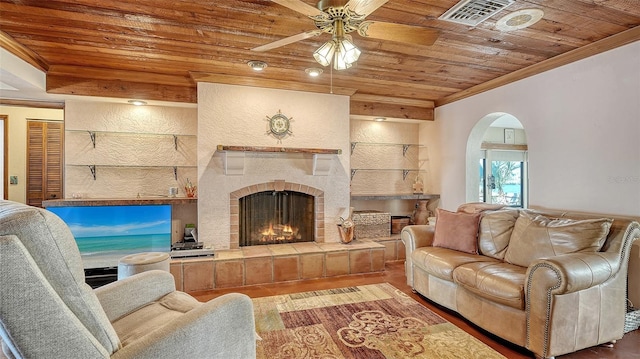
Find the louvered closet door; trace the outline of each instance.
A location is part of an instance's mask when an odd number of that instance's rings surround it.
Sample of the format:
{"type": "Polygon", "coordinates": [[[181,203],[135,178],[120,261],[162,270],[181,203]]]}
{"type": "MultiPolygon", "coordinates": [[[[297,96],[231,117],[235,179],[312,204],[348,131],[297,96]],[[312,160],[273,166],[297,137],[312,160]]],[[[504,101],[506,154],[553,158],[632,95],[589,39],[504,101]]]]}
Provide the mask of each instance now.
{"type": "Polygon", "coordinates": [[[63,122],[28,121],[27,138],[27,157],[28,161],[27,168],[27,204],[42,207],[42,200],[62,198],[63,144],[63,122]]]}

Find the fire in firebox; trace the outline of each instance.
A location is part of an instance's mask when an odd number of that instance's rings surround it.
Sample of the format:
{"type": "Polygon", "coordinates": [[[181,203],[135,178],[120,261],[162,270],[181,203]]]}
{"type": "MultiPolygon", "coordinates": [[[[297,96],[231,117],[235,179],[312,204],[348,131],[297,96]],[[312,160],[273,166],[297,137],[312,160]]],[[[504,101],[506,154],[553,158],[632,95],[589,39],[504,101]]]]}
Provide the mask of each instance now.
{"type": "Polygon", "coordinates": [[[299,233],[298,229],[287,224],[275,224],[270,223],[267,228],[260,231],[261,239],[260,237],[260,242],[272,244],[279,243],[288,243],[297,241],[301,239],[299,233]]]}
{"type": "Polygon", "coordinates": [[[239,199],[239,236],[240,246],[288,243],[314,241],[314,197],[308,194],[292,191],[267,191],[255,193],[239,199]]]}

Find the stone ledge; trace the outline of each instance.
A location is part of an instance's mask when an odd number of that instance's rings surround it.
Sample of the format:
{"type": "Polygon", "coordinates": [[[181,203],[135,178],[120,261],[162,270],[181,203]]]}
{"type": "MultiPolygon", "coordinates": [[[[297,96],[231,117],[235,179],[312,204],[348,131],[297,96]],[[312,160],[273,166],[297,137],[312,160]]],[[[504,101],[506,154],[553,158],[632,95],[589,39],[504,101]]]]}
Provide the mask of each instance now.
{"type": "Polygon", "coordinates": [[[170,268],[176,282],[177,289],[188,292],[290,281],[330,277],[342,275],[380,272],[384,270],[385,256],[388,251],[386,245],[370,240],[358,240],[348,244],[334,243],[300,243],[257,246],[217,251],[213,257],[184,258],[172,260],[170,268]]]}

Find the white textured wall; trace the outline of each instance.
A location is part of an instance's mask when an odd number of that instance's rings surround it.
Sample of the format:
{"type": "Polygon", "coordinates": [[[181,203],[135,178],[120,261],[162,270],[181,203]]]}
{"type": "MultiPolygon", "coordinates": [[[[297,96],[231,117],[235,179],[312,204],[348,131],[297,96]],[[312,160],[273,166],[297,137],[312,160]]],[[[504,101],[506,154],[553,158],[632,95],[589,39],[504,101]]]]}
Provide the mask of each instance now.
{"type": "Polygon", "coordinates": [[[356,144],[351,157],[351,168],[358,170],[354,176],[351,185],[352,195],[373,194],[407,194],[413,192],[413,184],[419,173],[422,177],[424,182],[425,171],[420,166],[419,155],[424,149],[419,144],[418,124],[391,122],[381,122],[358,120],[351,120],[351,142],[356,144]],[[404,180],[402,169],[421,169],[421,172],[410,171],[404,180]],[[409,147],[405,155],[403,155],[403,144],[414,145],[409,147]]]}
{"type": "MultiPolygon", "coordinates": [[[[380,122],[351,119],[351,142],[361,142],[356,145],[351,157],[351,168],[380,169],[373,171],[358,171],[353,178],[351,188],[353,195],[382,194],[404,194],[413,193],[413,184],[418,174],[422,176],[424,187],[424,193],[435,194],[430,178],[432,174],[429,152],[433,150],[433,144],[429,141],[421,141],[420,136],[420,123],[380,122]],[[410,172],[404,180],[399,169],[419,169],[419,172],[410,172]],[[419,144],[419,146],[410,146],[404,157],[402,144],[419,144]]],[[[415,200],[353,200],[352,205],[356,211],[371,210],[385,212],[395,215],[410,215],[415,207],[415,200]]],[[[432,201],[435,206],[438,201],[432,201]]]]}
{"type": "Polygon", "coordinates": [[[344,96],[218,84],[198,83],[198,178],[199,184],[198,217],[200,239],[218,249],[229,248],[229,192],[251,185],[280,179],[319,188],[325,192],[325,242],[337,242],[340,238],[335,225],[338,217],[343,215],[350,205],[349,181],[349,98],[344,96]],[[223,168],[223,154],[216,152],[216,145],[273,146],[309,148],[342,149],[343,153],[334,157],[330,176],[312,176],[312,155],[246,153],[244,175],[225,175],[223,168]],[[292,136],[283,139],[282,143],[267,134],[267,117],[275,114],[280,110],[285,115],[294,119],[291,123],[292,136]]]}
{"type": "Polygon", "coordinates": [[[524,125],[529,151],[530,206],[640,216],[640,210],[640,73],[638,65],[640,41],[480,94],[437,108],[435,115],[438,133],[442,142],[439,157],[441,171],[437,179],[442,189],[442,206],[452,210],[465,201],[465,155],[467,139],[474,125],[487,114],[503,111],[514,116],[524,125]]]}
{"type": "Polygon", "coordinates": [[[193,108],[150,106],[134,106],[126,104],[74,101],[67,101],[65,111],[65,198],[71,198],[74,194],[92,198],[135,198],[139,193],[141,197],[158,196],[168,196],[168,187],[175,186],[179,187],[179,196],[185,196],[184,185],[188,177],[197,186],[197,164],[196,160],[197,140],[196,134],[197,124],[197,110],[193,108]],[[88,131],[96,131],[96,144],[94,149],[88,131]],[[96,165],[96,176],[95,181],[87,165],[96,165]],[[178,179],[175,179],[172,166],[178,166],[178,179]],[[174,134],[178,135],[178,149],[174,148],[174,134]]]}

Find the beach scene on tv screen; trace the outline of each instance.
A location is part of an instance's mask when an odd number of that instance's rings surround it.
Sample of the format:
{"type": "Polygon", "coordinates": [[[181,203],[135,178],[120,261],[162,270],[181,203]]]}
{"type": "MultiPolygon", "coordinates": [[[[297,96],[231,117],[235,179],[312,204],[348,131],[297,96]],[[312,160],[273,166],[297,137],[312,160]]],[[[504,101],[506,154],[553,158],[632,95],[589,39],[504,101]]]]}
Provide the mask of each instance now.
{"type": "Polygon", "coordinates": [[[171,244],[171,205],[139,205],[137,206],[84,206],[54,207],[48,209],[60,217],[69,227],[74,236],[82,257],[84,267],[88,269],[95,268],[116,267],[120,258],[130,254],[145,252],[169,252],[171,244]]]}

